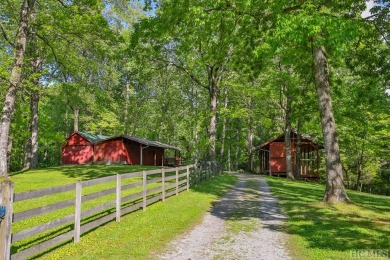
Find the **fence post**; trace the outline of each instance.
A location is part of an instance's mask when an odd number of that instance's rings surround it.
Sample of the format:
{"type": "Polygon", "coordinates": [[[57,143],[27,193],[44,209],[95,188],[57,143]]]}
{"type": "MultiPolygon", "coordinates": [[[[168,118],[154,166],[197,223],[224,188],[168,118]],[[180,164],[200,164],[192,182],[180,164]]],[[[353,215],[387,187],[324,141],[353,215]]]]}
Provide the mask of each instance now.
{"type": "Polygon", "coordinates": [[[80,241],[81,229],[81,206],[82,200],[81,202],[82,194],[82,183],[81,181],[77,181],[76,184],[76,189],[75,208],[75,214],[74,233],[74,243],[78,243],[80,241]]]}
{"type": "Polygon", "coordinates": [[[9,180],[4,180],[0,185],[0,205],[5,207],[5,215],[3,219],[0,224],[0,259],[8,260],[10,259],[11,239],[12,218],[13,212],[13,193],[14,183],[9,180]]]}
{"type": "Polygon", "coordinates": [[[187,166],[187,191],[189,191],[190,183],[190,172],[188,164],[187,166]]]}
{"type": "Polygon", "coordinates": [[[165,198],[166,196],[165,191],[166,193],[165,180],[165,171],[163,167],[162,169],[162,201],[165,202],[165,198]]]}
{"type": "Polygon", "coordinates": [[[143,210],[146,210],[147,204],[147,200],[146,202],[147,198],[146,196],[147,192],[147,178],[146,171],[143,171],[143,210]]]}
{"type": "Polygon", "coordinates": [[[120,222],[121,214],[121,175],[119,174],[117,174],[117,179],[116,196],[116,222],[120,222]]]}
{"type": "Polygon", "coordinates": [[[178,173],[178,167],[176,167],[176,197],[178,194],[178,184],[179,180],[178,173]]]}

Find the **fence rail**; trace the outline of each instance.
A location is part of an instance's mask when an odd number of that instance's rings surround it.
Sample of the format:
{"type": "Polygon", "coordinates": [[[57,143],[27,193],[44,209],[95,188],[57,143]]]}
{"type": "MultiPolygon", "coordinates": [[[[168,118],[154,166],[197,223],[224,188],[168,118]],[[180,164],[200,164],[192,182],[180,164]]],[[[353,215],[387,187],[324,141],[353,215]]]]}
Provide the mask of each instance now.
{"type": "Polygon", "coordinates": [[[106,223],[113,220],[120,222],[121,216],[141,209],[146,210],[147,206],[170,197],[188,189],[192,186],[206,180],[220,172],[216,162],[206,162],[201,164],[130,173],[120,174],[49,188],[18,193],[13,192],[13,183],[8,180],[1,183],[0,188],[0,204],[6,208],[6,215],[0,223],[0,259],[13,260],[28,258],[72,239],[76,243],[80,241],[81,235],[106,223]],[[12,226],[19,221],[25,221],[52,212],[57,212],[62,209],[67,212],[64,216],[12,233],[12,226]],[[47,196],[65,197],[67,199],[15,213],[13,213],[14,204],[47,196]],[[39,237],[35,241],[39,239],[40,243],[29,246],[31,241],[21,244],[23,240],[39,237]],[[108,196],[108,201],[92,203],[92,206],[87,204],[108,196]],[[65,192],[74,192],[71,198],[64,196],[65,192]],[[11,254],[11,246],[19,252],[11,254]],[[56,237],[48,234],[48,232],[57,233],[56,237]],[[102,185],[110,187],[101,187],[97,185],[102,185]],[[18,250],[19,246],[23,250],[18,250]]]}

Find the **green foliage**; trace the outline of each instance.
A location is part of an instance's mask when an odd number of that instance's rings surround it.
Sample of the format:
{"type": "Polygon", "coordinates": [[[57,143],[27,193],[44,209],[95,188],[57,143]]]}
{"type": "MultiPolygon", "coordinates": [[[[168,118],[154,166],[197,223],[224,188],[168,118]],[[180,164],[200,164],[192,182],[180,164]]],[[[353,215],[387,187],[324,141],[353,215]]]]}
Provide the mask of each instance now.
{"type": "MultiPolygon", "coordinates": [[[[285,114],[283,108],[288,98],[292,103],[291,124],[296,129],[299,121],[303,122],[301,132],[316,138],[321,143],[322,136],[312,70],[312,46],[320,44],[325,46],[329,55],[331,88],[344,168],[346,185],[355,189],[388,193],[388,180],[383,170],[389,162],[389,96],[384,93],[390,82],[389,72],[388,17],[388,3],[372,8],[372,18],[364,19],[360,15],[365,6],[364,1],[306,1],[302,2],[280,1],[195,1],[171,0],[142,2],[121,0],[65,1],[63,6],[60,1],[48,0],[37,5],[32,19],[23,75],[23,88],[19,94],[11,128],[12,150],[10,158],[10,171],[17,171],[23,167],[30,130],[30,92],[37,89],[40,95],[39,112],[39,167],[59,165],[62,145],[66,136],[73,132],[74,111],[79,111],[79,130],[110,135],[128,134],[172,144],[182,148],[184,160],[194,162],[207,157],[209,146],[210,112],[210,87],[214,77],[219,80],[217,91],[218,102],[216,143],[218,159],[231,169],[249,168],[251,158],[257,157],[255,148],[260,144],[280,134],[284,126],[285,114]],[[32,71],[31,63],[38,55],[43,61],[43,70],[38,73],[32,71]],[[40,79],[38,88],[32,84],[32,79],[40,79]]],[[[18,25],[20,2],[3,0],[0,4],[2,28],[10,40],[18,25]]],[[[0,37],[0,101],[3,101],[8,82],[13,48],[4,37],[0,37]]]]}
{"type": "Polygon", "coordinates": [[[336,115],[340,123],[340,141],[343,152],[343,166],[346,173],[346,182],[348,187],[366,191],[369,191],[381,189],[375,185],[373,180],[380,171],[381,164],[381,158],[386,161],[388,157],[388,148],[389,134],[388,130],[390,115],[384,112],[384,108],[388,106],[389,102],[389,97],[383,94],[383,90],[378,85],[374,87],[377,83],[366,79],[359,76],[351,75],[348,71],[340,69],[335,74],[335,78],[340,84],[336,90],[337,92],[335,104],[340,107],[336,115]],[[352,111],[351,107],[357,108],[352,111]]]}

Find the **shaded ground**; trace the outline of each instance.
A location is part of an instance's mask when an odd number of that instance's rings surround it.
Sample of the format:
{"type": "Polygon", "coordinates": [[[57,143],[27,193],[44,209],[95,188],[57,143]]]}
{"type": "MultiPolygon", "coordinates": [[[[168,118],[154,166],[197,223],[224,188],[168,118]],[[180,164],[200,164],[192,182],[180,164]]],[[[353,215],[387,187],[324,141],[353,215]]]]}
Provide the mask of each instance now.
{"type": "Polygon", "coordinates": [[[239,180],[235,187],[226,194],[213,208],[211,212],[207,213],[202,223],[198,225],[191,231],[187,234],[179,238],[171,243],[168,251],[158,257],[161,259],[203,259],[291,259],[284,246],[285,236],[281,230],[285,217],[281,212],[275,198],[271,194],[267,184],[263,177],[258,175],[242,174],[238,174],[239,180]]]}

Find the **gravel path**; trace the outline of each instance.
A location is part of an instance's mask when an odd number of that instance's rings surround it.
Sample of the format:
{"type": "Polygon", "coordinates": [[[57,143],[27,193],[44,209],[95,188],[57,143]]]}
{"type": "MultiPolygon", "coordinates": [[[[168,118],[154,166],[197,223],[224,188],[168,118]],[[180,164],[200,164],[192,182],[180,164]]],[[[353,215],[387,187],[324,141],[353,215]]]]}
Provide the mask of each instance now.
{"type": "Polygon", "coordinates": [[[285,217],[280,210],[275,197],[273,197],[269,190],[268,185],[262,176],[246,174],[237,174],[239,180],[237,184],[213,207],[212,211],[206,214],[202,223],[198,225],[190,232],[174,241],[170,244],[169,249],[165,254],[159,256],[159,259],[201,260],[216,259],[291,259],[284,245],[285,234],[281,230],[285,217]]]}

